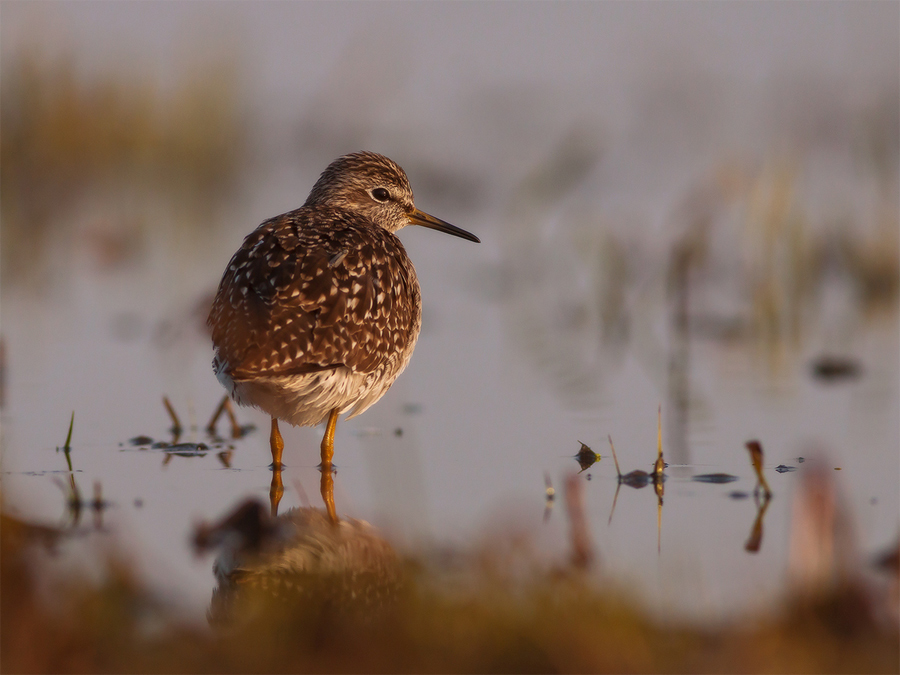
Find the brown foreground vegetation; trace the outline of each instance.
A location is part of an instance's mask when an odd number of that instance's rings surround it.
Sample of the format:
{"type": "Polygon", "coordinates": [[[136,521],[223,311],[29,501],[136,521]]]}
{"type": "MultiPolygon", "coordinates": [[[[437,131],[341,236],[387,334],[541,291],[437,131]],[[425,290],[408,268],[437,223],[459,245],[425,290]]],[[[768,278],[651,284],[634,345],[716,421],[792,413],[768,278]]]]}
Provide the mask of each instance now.
{"type": "Polygon", "coordinates": [[[127,564],[111,559],[103,582],[98,585],[78,577],[54,584],[41,577],[40,557],[57,544],[58,531],[30,525],[5,516],[0,524],[2,603],[0,607],[0,666],[3,672],[731,672],[897,672],[900,655],[899,635],[871,620],[861,595],[849,587],[812,600],[788,599],[768,617],[706,627],[665,624],[636,608],[636,602],[619,592],[610,592],[574,566],[533,575],[527,580],[514,579],[490,565],[473,562],[452,582],[426,565],[402,559],[388,603],[348,591],[348,580],[339,573],[283,573],[277,587],[249,588],[228,622],[212,621],[212,628],[188,624],[144,589],[127,564]]]}

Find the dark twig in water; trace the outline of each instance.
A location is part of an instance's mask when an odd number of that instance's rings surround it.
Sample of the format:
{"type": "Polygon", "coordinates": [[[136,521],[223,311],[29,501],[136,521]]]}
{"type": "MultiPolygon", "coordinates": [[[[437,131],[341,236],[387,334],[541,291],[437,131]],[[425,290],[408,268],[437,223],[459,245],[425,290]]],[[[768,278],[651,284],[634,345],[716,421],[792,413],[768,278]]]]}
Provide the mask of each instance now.
{"type": "Polygon", "coordinates": [[[763,496],[767,499],[771,497],[771,491],[763,473],[763,451],[760,443],[756,440],[752,440],[745,443],[750,454],[751,462],[757,476],[758,484],[754,492],[759,492],[761,487],[763,496]]]}
{"type": "Polygon", "coordinates": [[[218,420],[223,412],[228,416],[231,427],[231,434],[233,439],[241,438],[244,434],[244,430],[238,423],[230,398],[226,395],[219,404],[206,427],[206,432],[211,436],[216,435],[216,427],[218,420]]]}
{"type": "Polygon", "coordinates": [[[601,455],[593,451],[589,446],[579,440],[581,447],[575,458],[581,468],[580,474],[602,459],[601,455]]]}
{"type": "Polygon", "coordinates": [[[654,482],[658,482],[661,483],[664,475],[665,462],[663,457],[661,427],[661,404],[658,409],[658,456],[654,465],[654,469],[652,473],[654,482]]]}
{"type": "Polygon", "coordinates": [[[173,423],[173,425],[170,430],[174,435],[176,440],[172,442],[176,442],[183,429],[179,419],[174,409],[167,396],[163,396],[163,403],[173,423]]]}
{"type": "MultiPolygon", "coordinates": [[[[71,449],[71,441],[73,432],[74,420],[74,411],[73,411],[70,419],[70,423],[65,443],[62,447],[70,474],[73,472],[73,468],[70,455],[71,449]]],[[[57,446],[57,452],[61,449],[57,446]]]]}
{"type": "Polygon", "coordinates": [[[70,419],[70,423],[65,444],[63,447],[64,451],[68,452],[71,448],[71,442],[73,430],[74,422],[74,411],[73,411],[70,419]]]}

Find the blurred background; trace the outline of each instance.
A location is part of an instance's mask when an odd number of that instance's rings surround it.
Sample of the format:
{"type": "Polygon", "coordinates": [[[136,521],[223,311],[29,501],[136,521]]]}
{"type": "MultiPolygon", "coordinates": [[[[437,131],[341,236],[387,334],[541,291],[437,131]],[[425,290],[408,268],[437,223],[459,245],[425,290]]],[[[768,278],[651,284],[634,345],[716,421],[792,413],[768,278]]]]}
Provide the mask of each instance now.
{"type": "MultiPolygon", "coordinates": [[[[404,542],[465,542],[500,529],[526,530],[544,556],[558,556],[567,537],[563,513],[545,512],[545,477],[559,486],[583,440],[605,458],[583,474],[587,516],[608,577],[641,586],[655,611],[708,617],[762,607],[782,590],[788,555],[789,501],[799,457],[822,456],[835,467],[864,552],[897,539],[900,408],[898,400],[898,151],[900,147],[900,4],[879,2],[787,3],[3,3],[0,7],[0,159],[3,502],[9,511],[45,522],[65,522],[64,458],[57,452],[75,410],[72,461],[84,493],[97,483],[111,505],[90,541],[113,534],[158,591],[201,619],[213,584],[209,560],[194,560],[186,544],[195,521],[214,517],[243,497],[269,491],[267,417],[252,410],[237,413],[259,430],[221,450],[176,457],[130,439],[170,440],[164,394],[190,427],[182,441],[206,442],[202,429],[223,394],[210,369],[212,353],[204,322],[221,273],[244,236],[264,219],[300,206],[319,173],[339,154],[364,149],[384,153],[406,168],[420,208],[479,235],[478,246],[422,230],[400,233],[420,276],[425,308],[423,333],[410,367],[375,408],[337,429],[337,510],[370,520],[404,542]],[[623,493],[610,517],[617,472],[606,455],[611,434],[624,470],[649,468],[655,457],[659,405],[669,478],[659,533],[656,498],[648,491],[623,493]],[[754,484],[744,442],[761,440],[775,497],[760,551],[748,555],[743,546],[758,511],[744,497],[754,484]],[[729,486],[696,484],[693,474],[728,471],[742,481],[729,486]]],[[[290,429],[286,434],[285,507],[317,501],[319,429],[290,429]]],[[[72,558],[90,568],[90,548],[73,546],[72,558]]]]}

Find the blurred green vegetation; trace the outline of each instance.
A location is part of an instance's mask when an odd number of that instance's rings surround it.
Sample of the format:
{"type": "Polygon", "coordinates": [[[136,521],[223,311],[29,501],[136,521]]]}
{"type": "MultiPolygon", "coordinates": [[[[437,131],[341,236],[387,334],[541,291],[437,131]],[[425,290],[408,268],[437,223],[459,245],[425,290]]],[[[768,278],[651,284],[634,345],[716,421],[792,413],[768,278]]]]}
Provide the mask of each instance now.
{"type": "Polygon", "coordinates": [[[246,149],[246,131],[238,103],[238,80],[236,67],[220,62],[205,68],[186,69],[175,86],[165,92],[149,79],[116,72],[84,78],[74,58],[50,58],[34,47],[3,59],[0,95],[0,190],[2,194],[2,267],[4,283],[39,272],[46,245],[52,237],[64,237],[80,207],[93,197],[126,204],[127,217],[114,224],[116,228],[140,227],[146,214],[127,212],[137,204],[170,200],[196,214],[189,220],[199,226],[209,226],[211,209],[219,198],[237,183],[240,160],[246,149]]]}
{"type": "Polygon", "coordinates": [[[232,625],[207,628],[188,624],[144,589],[126,562],[112,558],[104,581],[98,585],[76,577],[56,584],[41,576],[43,548],[59,546],[58,533],[4,516],[0,528],[2,567],[0,606],[0,666],[4,672],[782,672],[896,672],[900,649],[897,632],[869,622],[852,588],[812,600],[788,599],[768,617],[721,622],[713,626],[665,623],[649,617],[625,590],[613,591],[569,566],[517,578],[470,562],[453,584],[426,566],[409,564],[395,602],[369,621],[366,613],[336,605],[334,593],[309,591],[315,580],[298,574],[294,581],[308,590],[291,598],[261,591],[254,599],[255,611],[244,613],[232,625]]]}

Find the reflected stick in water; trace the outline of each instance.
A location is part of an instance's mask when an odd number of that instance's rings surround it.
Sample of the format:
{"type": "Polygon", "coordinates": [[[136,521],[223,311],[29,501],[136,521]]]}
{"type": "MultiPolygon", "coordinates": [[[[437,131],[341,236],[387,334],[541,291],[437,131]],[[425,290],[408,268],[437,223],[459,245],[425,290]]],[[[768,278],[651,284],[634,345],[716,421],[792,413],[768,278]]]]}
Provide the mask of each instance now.
{"type": "Polygon", "coordinates": [[[611,521],[615,511],[618,495],[623,481],[623,477],[621,473],[617,459],[617,457],[611,437],[611,435],[608,435],[608,439],[611,447],[611,451],[613,455],[617,476],[617,484],[615,494],[608,521],[608,525],[611,525],[611,521]]]}
{"type": "Polygon", "coordinates": [[[72,517],[70,525],[75,528],[80,522],[82,503],[79,490],[75,479],[73,466],[71,458],[71,441],[73,433],[74,423],[74,410],[71,415],[70,422],[65,442],[62,448],[57,447],[57,452],[62,449],[65,457],[68,469],[68,489],[60,482],[59,484],[66,495],[66,510],[70,513],[72,517]]]}
{"type": "Polygon", "coordinates": [[[662,447],[661,420],[661,404],[658,409],[658,456],[654,465],[654,469],[652,474],[652,478],[654,485],[654,489],[658,499],[657,512],[658,548],[658,555],[661,554],[661,525],[665,476],[664,472],[665,464],[662,447]]]}
{"type": "Polygon", "coordinates": [[[766,492],[761,493],[757,492],[754,495],[754,499],[757,509],[757,515],[754,522],[749,536],[744,546],[745,550],[750,553],[756,553],[760,550],[763,536],[763,519],[771,498],[770,494],[766,492]]]}
{"type": "Polygon", "coordinates": [[[103,513],[111,504],[102,498],[102,486],[99,481],[95,481],[93,487],[94,498],[90,503],[91,510],[93,511],[94,528],[99,531],[103,530],[103,513]]]}
{"type": "Polygon", "coordinates": [[[582,488],[581,481],[573,474],[566,477],[565,488],[565,502],[567,514],[570,522],[572,547],[572,566],[577,569],[587,571],[593,564],[596,557],[590,537],[584,512],[582,488]]]}
{"type": "Polygon", "coordinates": [[[616,468],[617,474],[617,487],[608,523],[611,524],[612,517],[614,512],[619,490],[622,484],[637,489],[645,487],[651,480],[651,474],[641,470],[635,470],[627,474],[623,475],[620,470],[614,446],[610,435],[608,437],[616,468]]]}

